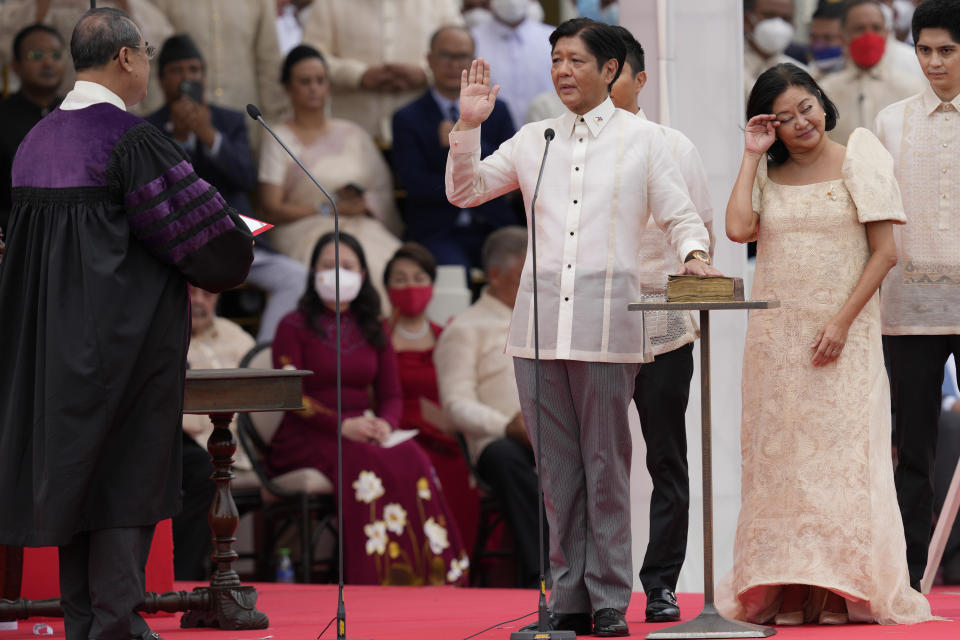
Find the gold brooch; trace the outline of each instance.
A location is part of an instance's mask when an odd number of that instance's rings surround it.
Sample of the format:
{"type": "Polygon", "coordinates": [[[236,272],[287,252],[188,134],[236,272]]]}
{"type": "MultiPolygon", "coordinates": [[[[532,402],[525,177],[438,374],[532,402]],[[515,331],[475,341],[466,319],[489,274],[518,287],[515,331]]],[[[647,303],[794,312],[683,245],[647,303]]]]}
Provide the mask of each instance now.
{"type": "Polygon", "coordinates": [[[835,201],[837,200],[837,196],[833,189],[831,188],[826,194],[830,200],[835,201]]]}

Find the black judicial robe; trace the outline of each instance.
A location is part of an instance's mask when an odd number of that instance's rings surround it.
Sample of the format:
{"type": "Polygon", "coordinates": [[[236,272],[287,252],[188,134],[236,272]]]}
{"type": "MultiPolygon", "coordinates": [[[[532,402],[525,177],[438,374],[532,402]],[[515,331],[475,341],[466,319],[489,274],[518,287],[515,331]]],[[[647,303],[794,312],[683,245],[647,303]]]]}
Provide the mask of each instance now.
{"type": "Polygon", "coordinates": [[[0,267],[0,544],[34,546],[66,544],[77,532],[116,527],[146,526],[173,515],[179,510],[181,469],[181,418],[190,318],[186,281],[216,292],[243,282],[252,260],[252,235],[213,187],[197,177],[181,149],[148,123],[110,104],[102,103],[78,110],[55,110],[30,131],[15,157],[12,173],[13,206],[7,232],[7,250],[0,267]]]}

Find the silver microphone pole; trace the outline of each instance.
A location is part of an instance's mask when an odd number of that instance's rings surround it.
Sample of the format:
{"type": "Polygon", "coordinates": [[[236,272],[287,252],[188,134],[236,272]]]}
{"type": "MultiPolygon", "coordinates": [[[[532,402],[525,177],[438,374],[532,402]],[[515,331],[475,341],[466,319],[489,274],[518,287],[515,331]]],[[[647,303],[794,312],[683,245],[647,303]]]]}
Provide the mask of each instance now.
{"type": "Polygon", "coordinates": [[[345,640],[345,617],[343,555],[343,493],[342,462],[343,458],[342,437],[342,363],[340,292],[340,239],[338,210],[335,201],[319,182],[264,120],[260,111],[255,105],[248,104],[246,110],[249,116],[261,124],[290,156],[331,203],[334,218],[335,274],[335,307],[336,343],[336,388],[337,406],[336,410],[337,430],[337,470],[338,550],[338,599],[336,617],[336,640],[345,640]]]}

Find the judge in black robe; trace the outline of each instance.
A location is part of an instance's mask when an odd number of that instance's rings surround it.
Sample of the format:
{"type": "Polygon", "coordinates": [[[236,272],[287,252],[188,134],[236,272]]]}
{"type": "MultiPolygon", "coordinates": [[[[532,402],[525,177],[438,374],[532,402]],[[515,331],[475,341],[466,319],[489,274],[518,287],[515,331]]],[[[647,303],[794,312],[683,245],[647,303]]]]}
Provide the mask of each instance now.
{"type": "Polygon", "coordinates": [[[44,119],[23,139],[12,170],[13,203],[0,281],[0,545],[60,546],[61,590],[68,639],[151,638],[150,630],[134,610],[143,598],[143,570],[155,523],[178,512],[180,500],[181,419],[190,319],[187,282],[217,292],[244,282],[252,257],[252,235],[213,187],[197,177],[181,149],[149,124],[124,110],[144,95],[151,53],[135,25],[121,11],[98,9],[84,14],[70,43],[78,68],[78,83],[59,108],[44,119]],[[120,37],[121,41],[80,52],[119,52],[91,69],[81,69],[77,48],[82,39],[120,37]]]}

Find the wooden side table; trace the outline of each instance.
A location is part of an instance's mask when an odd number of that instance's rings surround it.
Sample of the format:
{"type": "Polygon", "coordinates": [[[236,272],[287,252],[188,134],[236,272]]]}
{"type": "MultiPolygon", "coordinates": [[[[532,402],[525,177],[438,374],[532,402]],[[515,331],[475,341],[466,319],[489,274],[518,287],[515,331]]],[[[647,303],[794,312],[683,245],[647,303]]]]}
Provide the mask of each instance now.
{"type": "MultiPolygon", "coordinates": [[[[184,413],[209,415],[215,429],[206,443],[213,465],[212,479],[217,485],[211,504],[209,516],[214,549],[211,557],[216,567],[209,586],[195,588],[192,592],[176,591],[161,594],[147,593],[141,610],[147,613],[184,611],[180,627],[216,627],[233,630],[266,628],[269,623],[267,616],[256,609],[257,592],[254,587],[241,584],[233,565],[238,556],[233,547],[239,516],[229,485],[233,478],[232,465],[237,443],[229,427],[235,413],[246,412],[297,410],[302,408],[302,378],[313,372],[301,370],[218,369],[214,370],[188,370],[186,379],[184,401],[184,413]]],[[[42,600],[0,600],[0,621],[24,619],[34,616],[63,617],[59,599],[42,600]]]]}
{"type": "Polygon", "coordinates": [[[700,327],[701,420],[704,563],[704,607],[697,617],[687,622],[666,627],[647,635],[647,639],[712,638],[760,638],[774,635],[777,631],[769,627],[726,619],[717,611],[714,600],[712,459],[712,440],[710,366],[710,336],[709,311],[715,310],[769,309],[779,307],[779,301],[746,301],[710,302],[641,302],[628,304],[628,309],[634,311],[699,311],[700,327]]]}

